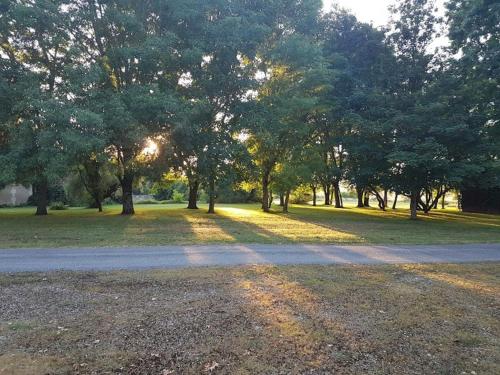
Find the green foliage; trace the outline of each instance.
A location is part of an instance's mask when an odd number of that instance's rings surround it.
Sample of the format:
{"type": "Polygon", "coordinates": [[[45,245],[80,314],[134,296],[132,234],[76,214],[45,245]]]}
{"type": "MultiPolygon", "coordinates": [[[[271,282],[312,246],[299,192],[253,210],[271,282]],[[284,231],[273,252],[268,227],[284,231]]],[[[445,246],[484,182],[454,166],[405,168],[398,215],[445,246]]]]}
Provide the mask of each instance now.
{"type": "Polygon", "coordinates": [[[183,203],[185,200],[185,194],[176,190],[174,190],[172,196],[172,201],[175,203],[183,203]]]}
{"type": "Polygon", "coordinates": [[[498,64],[500,7],[496,2],[477,0],[448,0],[450,49],[432,52],[433,43],[444,29],[433,0],[400,0],[392,7],[393,19],[386,29],[377,29],[356,19],[351,13],[338,9],[323,15],[320,0],[286,1],[202,0],[133,2],[120,0],[44,1],[6,0],[0,6],[0,188],[12,182],[34,185],[37,213],[44,214],[49,201],[62,201],[99,207],[105,199],[120,198],[124,214],[134,213],[132,193],[152,193],[157,200],[182,201],[201,184],[214,212],[214,202],[252,201],[261,189],[264,210],[268,210],[269,189],[298,201],[305,199],[305,187],[324,190],[328,198],[333,188],[340,208],[339,184],[345,182],[359,191],[391,190],[411,198],[413,209],[430,210],[438,197],[451,189],[477,188],[494,189],[500,185],[500,136],[498,64]],[[67,196],[54,197],[52,187],[65,179],[67,196]]]}
{"type": "Polygon", "coordinates": [[[50,206],[50,210],[57,211],[65,210],[67,209],[66,205],[62,202],[53,202],[50,206]]]}
{"type": "Polygon", "coordinates": [[[312,199],[312,196],[310,187],[305,185],[301,185],[294,189],[294,190],[290,198],[291,203],[298,204],[305,204],[309,203],[312,199]]]}
{"type": "Polygon", "coordinates": [[[162,181],[153,183],[150,192],[156,200],[169,200],[173,199],[174,192],[178,192],[180,195],[181,193],[184,198],[187,193],[188,187],[185,181],[180,179],[170,180],[162,179],[162,181]]]}

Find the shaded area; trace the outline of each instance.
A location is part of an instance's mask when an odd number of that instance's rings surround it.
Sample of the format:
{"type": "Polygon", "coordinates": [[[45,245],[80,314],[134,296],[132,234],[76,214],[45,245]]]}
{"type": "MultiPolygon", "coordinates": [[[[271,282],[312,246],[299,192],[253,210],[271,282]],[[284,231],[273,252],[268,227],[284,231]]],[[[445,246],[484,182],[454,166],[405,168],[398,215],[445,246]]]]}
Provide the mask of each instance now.
{"type": "Polygon", "coordinates": [[[499,263],[470,265],[326,266],[278,267],[260,266],[229,269],[204,269],[173,271],[0,275],[2,302],[0,309],[0,368],[6,373],[29,374],[39,369],[52,373],[99,373],[148,374],[174,373],[259,374],[301,373],[378,374],[466,373],[497,374],[500,370],[498,313],[500,306],[499,263]]]}

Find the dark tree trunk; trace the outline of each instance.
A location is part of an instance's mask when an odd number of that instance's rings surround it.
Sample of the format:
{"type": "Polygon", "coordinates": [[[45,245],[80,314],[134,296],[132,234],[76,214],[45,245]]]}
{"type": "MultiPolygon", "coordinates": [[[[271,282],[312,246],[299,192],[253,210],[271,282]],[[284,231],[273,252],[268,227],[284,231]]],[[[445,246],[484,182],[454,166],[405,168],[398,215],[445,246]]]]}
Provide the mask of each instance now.
{"type": "Polygon", "coordinates": [[[394,201],[393,202],[392,209],[395,210],[397,206],[397,203],[399,194],[397,193],[395,193],[394,201]]]}
{"type": "Polygon", "coordinates": [[[311,189],[312,187],[313,197],[313,206],[317,206],[317,190],[316,186],[312,186],[311,189]]]}
{"type": "Polygon", "coordinates": [[[187,208],[190,209],[198,209],[197,202],[198,195],[199,181],[193,178],[189,180],[189,191],[188,204],[187,208]]]}
{"type": "Polygon", "coordinates": [[[384,203],[384,207],[387,207],[388,205],[388,189],[384,189],[384,193],[383,197],[384,203]]]}
{"type": "Polygon", "coordinates": [[[269,198],[268,207],[270,208],[272,207],[273,199],[274,201],[273,193],[271,190],[269,193],[269,198]]]}
{"type": "Polygon", "coordinates": [[[417,218],[417,205],[418,195],[416,192],[412,192],[410,196],[410,217],[412,220],[416,220],[417,218]]]}
{"type": "Polygon", "coordinates": [[[372,189],[373,194],[376,198],[377,200],[378,206],[381,210],[385,211],[386,206],[385,203],[385,197],[379,193],[376,189],[372,189]]]}
{"type": "Polygon", "coordinates": [[[262,209],[265,213],[270,211],[269,206],[269,179],[270,173],[269,171],[265,171],[262,178],[262,193],[263,191],[262,200],[262,209]]]}
{"type": "Polygon", "coordinates": [[[48,183],[46,179],[41,179],[43,180],[39,182],[35,185],[36,189],[35,188],[36,192],[37,208],[35,215],[38,216],[43,216],[47,215],[48,195],[48,183]]]}
{"type": "Polygon", "coordinates": [[[358,187],[356,187],[357,198],[358,202],[357,207],[359,208],[363,208],[364,206],[364,200],[363,202],[364,194],[364,189],[362,189],[358,187]]]}
{"type": "Polygon", "coordinates": [[[284,193],[280,193],[279,197],[280,199],[280,204],[279,204],[282,208],[284,205],[285,196],[284,193]]]}
{"type": "Polygon", "coordinates": [[[104,211],[103,210],[101,199],[100,201],[99,197],[94,197],[96,207],[100,213],[104,211]]]}
{"type": "Polygon", "coordinates": [[[445,200],[446,194],[443,194],[442,198],[441,199],[441,209],[445,209],[445,200]]]}
{"type": "Polygon", "coordinates": [[[134,215],[135,213],[133,202],[133,185],[134,175],[129,172],[125,172],[123,176],[120,180],[121,185],[122,189],[122,215],[134,215]]]}
{"type": "Polygon", "coordinates": [[[289,204],[290,192],[291,191],[287,191],[285,195],[284,201],[283,210],[284,213],[288,213],[289,204]]]}
{"type": "Polygon", "coordinates": [[[370,193],[367,191],[365,191],[364,198],[364,203],[363,203],[365,207],[370,207],[370,201],[369,203],[370,197],[370,193]]]}
{"type": "Polygon", "coordinates": [[[323,188],[325,199],[324,204],[325,206],[329,206],[330,204],[330,186],[327,184],[323,184],[323,188]]]}
{"type": "Polygon", "coordinates": [[[208,213],[210,214],[214,214],[215,212],[215,179],[212,175],[209,180],[209,204],[208,213]]]}
{"type": "Polygon", "coordinates": [[[333,188],[334,197],[335,207],[338,208],[343,208],[343,207],[340,190],[339,182],[337,180],[335,183],[334,181],[333,188]]]}

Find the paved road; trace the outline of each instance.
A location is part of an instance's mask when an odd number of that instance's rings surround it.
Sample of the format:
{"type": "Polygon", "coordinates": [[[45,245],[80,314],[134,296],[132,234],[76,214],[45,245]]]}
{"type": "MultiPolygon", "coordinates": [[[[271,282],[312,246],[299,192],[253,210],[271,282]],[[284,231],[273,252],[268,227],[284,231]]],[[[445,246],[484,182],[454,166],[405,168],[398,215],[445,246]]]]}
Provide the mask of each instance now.
{"type": "Polygon", "coordinates": [[[174,268],[204,266],[226,266],[252,264],[390,264],[401,263],[430,263],[449,262],[453,263],[495,261],[500,261],[500,244],[409,246],[345,246],[323,245],[275,245],[238,244],[230,245],[178,246],[113,248],[22,249],[12,249],[0,250],[0,272],[48,271],[53,270],[102,270],[125,269],[132,270],[158,268],[174,268]]]}

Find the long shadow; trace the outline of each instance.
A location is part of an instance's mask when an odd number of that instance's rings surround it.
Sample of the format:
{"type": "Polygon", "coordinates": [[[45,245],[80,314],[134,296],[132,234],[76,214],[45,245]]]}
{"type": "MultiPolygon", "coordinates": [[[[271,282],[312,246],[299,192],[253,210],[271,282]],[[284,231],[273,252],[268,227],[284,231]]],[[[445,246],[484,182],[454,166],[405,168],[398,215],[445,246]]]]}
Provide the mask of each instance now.
{"type": "MultiPolygon", "coordinates": [[[[433,283],[443,286],[457,288],[464,291],[473,292],[477,294],[492,298],[498,302],[499,304],[500,286],[497,279],[489,281],[477,280],[473,277],[469,279],[462,269],[464,265],[454,265],[446,264],[445,267],[441,266],[438,270],[435,265],[416,264],[414,265],[399,265],[398,267],[407,274],[412,274],[425,279],[433,283]],[[456,267],[458,269],[459,275],[451,271],[456,267]],[[452,270],[448,271],[451,266],[452,270]]],[[[471,265],[469,267],[475,267],[477,266],[471,265]]]]}
{"type": "MultiPolygon", "coordinates": [[[[359,340],[361,335],[342,323],[329,308],[325,309],[323,299],[312,290],[291,279],[281,270],[271,266],[261,266],[236,271],[235,280],[230,286],[228,292],[242,296],[243,312],[254,327],[261,327],[253,334],[252,342],[259,342],[259,349],[253,351],[250,358],[240,365],[244,367],[251,361],[264,362],[272,366],[278,365],[281,371],[305,372],[313,369],[327,371],[333,371],[338,364],[338,358],[345,357],[347,363],[350,356],[363,350],[364,343],[359,340]],[[301,358],[298,364],[296,358],[301,358]]],[[[273,373],[277,368],[267,370],[273,373]]],[[[248,348],[238,348],[243,351],[248,348]]]]}
{"type": "MultiPolygon", "coordinates": [[[[218,211],[217,217],[214,217],[214,223],[217,223],[221,229],[234,238],[234,242],[247,243],[288,243],[293,242],[291,239],[283,235],[266,229],[247,220],[237,220],[229,215],[222,209],[218,211]],[[250,233],[253,241],[249,241],[249,235],[250,233]]],[[[252,214],[248,215],[251,221],[252,214]]],[[[274,215],[274,213],[269,213],[269,215],[274,215]]]]}

